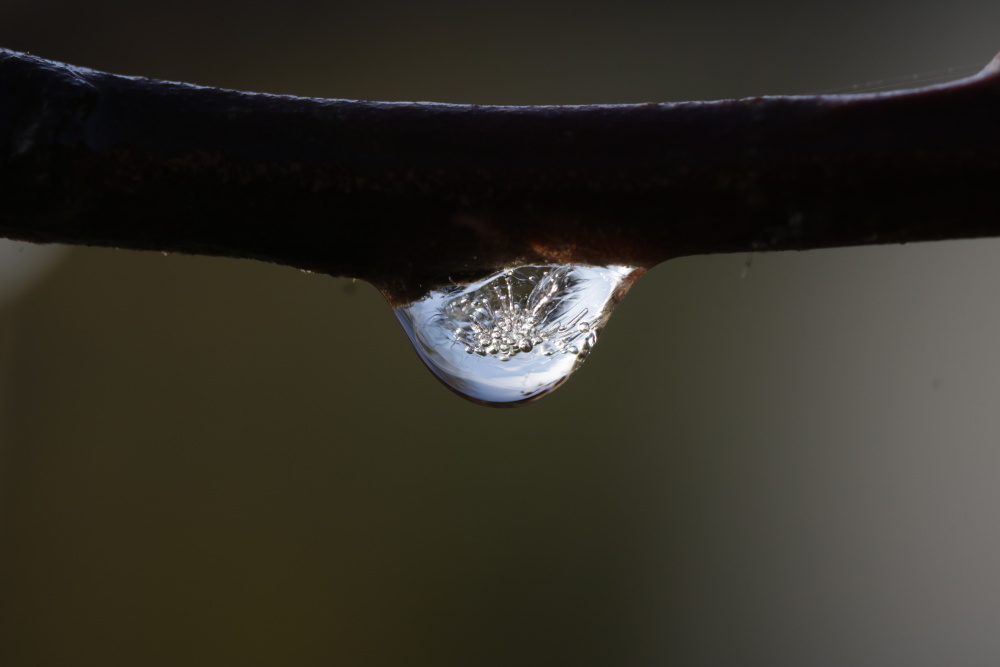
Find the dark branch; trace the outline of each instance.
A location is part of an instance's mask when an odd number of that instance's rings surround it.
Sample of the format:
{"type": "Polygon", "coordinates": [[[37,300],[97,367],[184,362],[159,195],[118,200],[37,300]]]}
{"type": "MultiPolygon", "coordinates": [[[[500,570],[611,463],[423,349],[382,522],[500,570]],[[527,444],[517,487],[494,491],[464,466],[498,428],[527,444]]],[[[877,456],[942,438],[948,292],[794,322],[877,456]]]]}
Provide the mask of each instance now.
{"type": "Polygon", "coordinates": [[[418,296],[431,283],[469,278],[511,263],[573,262],[649,266],[681,255],[792,249],[1000,236],[1000,59],[971,79],[915,91],[871,95],[759,98],[733,101],[581,107],[502,107],[323,100],[245,93],[99,73],[0,49],[0,235],[17,239],[254,258],[319,272],[365,278],[399,302],[418,296]]]}

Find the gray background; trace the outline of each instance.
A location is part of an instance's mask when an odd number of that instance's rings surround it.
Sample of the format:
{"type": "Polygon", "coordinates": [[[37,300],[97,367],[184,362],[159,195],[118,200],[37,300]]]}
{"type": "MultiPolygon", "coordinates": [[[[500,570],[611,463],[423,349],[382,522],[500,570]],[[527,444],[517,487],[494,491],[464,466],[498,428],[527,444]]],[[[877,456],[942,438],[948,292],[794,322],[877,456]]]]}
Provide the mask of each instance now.
{"type": "MultiPolygon", "coordinates": [[[[626,297],[587,364],[566,386],[537,404],[504,412],[473,406],[447,392],[421,365],[377,291],[366,285],[253,262],[73,248],[37,282],[0,303],[0,665],[723,665],[979,665],[1000,660],[1000,241],[984,241],[755,256],[743,280],[745,256],[687,258],[655,268],[626,297]]],[[[99,69],[235,88],[327,97],[519,104],[664,101],[815,92],[944,69],[975,70],[1000,50],[1000,6],[995,2],[446,2],[150,2],[3,0],[0,4],[0,45],[99,69]]]]}

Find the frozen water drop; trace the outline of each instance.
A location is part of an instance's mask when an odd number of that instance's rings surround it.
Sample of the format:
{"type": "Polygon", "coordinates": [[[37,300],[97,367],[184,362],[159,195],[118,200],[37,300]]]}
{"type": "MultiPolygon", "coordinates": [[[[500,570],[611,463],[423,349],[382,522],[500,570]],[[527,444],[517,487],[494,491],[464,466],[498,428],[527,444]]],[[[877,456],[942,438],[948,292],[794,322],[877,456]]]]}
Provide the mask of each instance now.
{"type": "Polygon", "coordinates": [[[509,268],[471,284],[433,290],[417,301],[395,308],[396,315],[421,358],[439,379],[456,392],[476,402],[499,406],[520,404],[542,396],[559,386],[586,358],[610,314],[642,270],[624,266],[597,267],[581,265],[531,266],[509,268]]]}

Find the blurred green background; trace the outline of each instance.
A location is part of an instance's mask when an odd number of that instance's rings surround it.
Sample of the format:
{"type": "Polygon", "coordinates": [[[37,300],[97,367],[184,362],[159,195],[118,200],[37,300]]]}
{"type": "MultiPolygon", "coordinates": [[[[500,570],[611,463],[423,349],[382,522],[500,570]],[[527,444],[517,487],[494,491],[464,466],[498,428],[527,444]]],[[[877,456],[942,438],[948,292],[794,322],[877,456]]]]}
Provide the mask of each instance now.
{"type": "MultiPolygon", "coordinates": [[[[1000,241],[983,241],[756,256],[744,279],[745,256],[690,258],[659,266],[635,285],[582,370],[552,397],[514,411],[479,408],[449,393],[423,368],[378,293],[367,285],[251,262],[93,249],[40,257],[49,270],[0,293],[0,665],[813,665],[980,665],[1000,661],[1000,241]]],[[[325,97],[518,104],[664,101],[815,92],[983,66],[1000,48],[1000,3],[983,1],[661,2],[258,2],[0,0],[0,46],[99,69],[243,89],[325,97]]],[[[36,256],[9,248],[0,260],[12,272],[36,256]]]]}

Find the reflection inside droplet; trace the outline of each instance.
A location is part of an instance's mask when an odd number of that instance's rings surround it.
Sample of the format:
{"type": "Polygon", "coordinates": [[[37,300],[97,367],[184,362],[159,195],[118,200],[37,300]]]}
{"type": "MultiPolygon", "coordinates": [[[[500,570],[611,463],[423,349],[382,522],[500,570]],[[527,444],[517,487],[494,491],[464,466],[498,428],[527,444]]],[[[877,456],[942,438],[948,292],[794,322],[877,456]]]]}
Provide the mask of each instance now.
{"type": "Polygon", "coordinates": [[[552,266],[533,265],[507,269],[474,283],[435,290],[418,300],[394,310],[420,357],[438,378],[462,396],[484,404],[501,406],[519,404],[542,396],[559,386],[585,359],[612,311],[642,270],[623,266],[600,267],[577,265],[552,266]]]}

